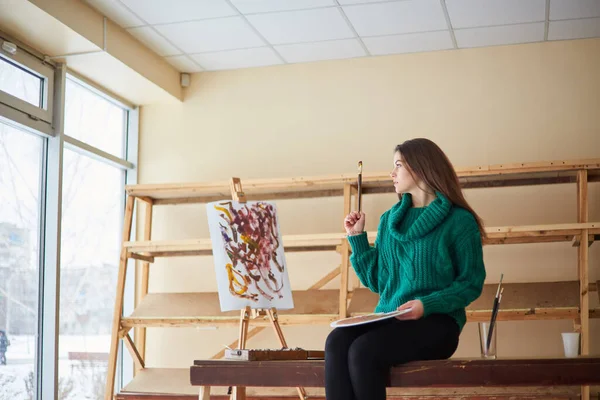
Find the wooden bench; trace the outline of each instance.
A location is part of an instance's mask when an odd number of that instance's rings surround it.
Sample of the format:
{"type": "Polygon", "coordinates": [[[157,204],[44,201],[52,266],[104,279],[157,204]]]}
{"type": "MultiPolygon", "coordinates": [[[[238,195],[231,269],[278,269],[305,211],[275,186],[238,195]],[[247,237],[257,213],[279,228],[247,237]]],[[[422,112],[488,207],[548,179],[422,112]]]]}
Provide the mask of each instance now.
{"type": "MultiPolygon", "coordinates": [[[[480,359],[457,359],[413,362],[392,368],[387,387],[427,388],[478,387],[504,387],[509,386],[526,387],[600,385],[600,357],[579,357],[577,358],[515,359],[484,360],[480,359]]],[[[292,361],[255,361],[197,360],[190,369],[190,381],[193,386],[200,386],[200,399],[209,398],[210,386],[271,387],[324,387],[324,360],[292,361]]]]}

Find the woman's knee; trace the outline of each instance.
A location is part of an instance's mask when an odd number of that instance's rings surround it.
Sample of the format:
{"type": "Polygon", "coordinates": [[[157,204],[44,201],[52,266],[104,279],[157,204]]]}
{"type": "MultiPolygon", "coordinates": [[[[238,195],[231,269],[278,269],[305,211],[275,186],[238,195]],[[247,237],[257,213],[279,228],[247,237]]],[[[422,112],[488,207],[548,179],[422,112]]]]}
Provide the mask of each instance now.
{"type": "Polygon", "coordinates": [[[351,369],[379,368],[377,355],[370,343],[367,337],[360,337],[351,344],[348,353],[348,363],[351,369]]]}
{"type": "Polygon", "coordinates": [[[336,353],[340,351],[347,351],[351,343],[348,336],[350,336],[342,329],[334,329],[328,334],[325,344],[325,353],[336,353]]]}

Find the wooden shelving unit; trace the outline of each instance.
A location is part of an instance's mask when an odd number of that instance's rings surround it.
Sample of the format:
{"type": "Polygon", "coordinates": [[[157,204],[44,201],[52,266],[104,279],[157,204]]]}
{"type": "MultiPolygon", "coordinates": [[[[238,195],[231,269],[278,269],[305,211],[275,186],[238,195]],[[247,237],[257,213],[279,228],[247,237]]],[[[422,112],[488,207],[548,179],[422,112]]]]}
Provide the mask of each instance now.
{"type": "MultiPolygon", "coordinates": [[[[122,248],[119,269],[105,400],[112,400],[118,344],[121,338],[137,364],[137,376],[119,394],[119,399],[138,393],[197,395],[198,391],[189,385],[189,369],[145,369],[145,330],[149,327],[175,327],[205,325],[239,325],[239,312],[221,313],[217,293],[148,293],[149,266],[159,257],[203,256],[211,254],[211,240],[206,238],[171,241],[151,241],[153,206],[202,203],[231,198],[229,182],[141,185],[128,186],[122,248]],[[122,311],[126,267],[129,259],[141,261],[141,285],[137,290],[136,308],[131,315],[123,316],[122,311]],[[135,204],[143,206],[138,214],[145,222],[141,241],[129,241],[135,204]],[[130,339],[129,330],[136,328],[136,344],[130,339]]],[[[600,309],[589,309],[589,292],[598,294],[600,282],[589,282],[588,271],[589,246],[600,237],[600,223],[588,221],[587,183],[600,181],[600,159],[589,160],[559,161],[497,165],[457,169],[462,188],[487,188],[549,184],[576,184],[578,221],[568,224],[497,227],[487,227],[487,245],[500,245],[528,243],[569,242],[578,247],[578,281],[537,283],[519,283],[505,284],[506,300],[498,315],[498,320],[524,320],[561,319],[572,320],[582,335],[582,354],[589,354],[589,318],[600,318],[600,309]]],[[[278,311],[280,324],[327,324],[341,317],[372,312],[378,297],[367,289],[360,288],[355,276],[351,276],[349,263],[350,249],[343,232],[283,236],[285,252],[334,251],[340,253],[340,266],[322,278],[309,289],[293,292],[295,309],[278,311]],[[321,288],[333,279],[340,279],[340,290],[326,290],[321,288]]],[[[332,175],[320,177],[243,181],[244,191],[248,200],[271,200],[328,197],[341,196],[344,213],[349,213],[356,198],[356,175],[332,175]]],[[[486,285],[482,296],[468,307],[468,321],[489,321],[496,285],[486,285]]],[[[393,191],[387,174],[363,174],[363,194],[389,193],[393,191]]],[[[249,338],[271,322],[260,317],[253,321],[249,338]]],[[[582,389],[582,399],[589,399],[589,387],[582,389]]],[[[377,232],[368,232],[369,241],[374,241],[377,232]]]]}

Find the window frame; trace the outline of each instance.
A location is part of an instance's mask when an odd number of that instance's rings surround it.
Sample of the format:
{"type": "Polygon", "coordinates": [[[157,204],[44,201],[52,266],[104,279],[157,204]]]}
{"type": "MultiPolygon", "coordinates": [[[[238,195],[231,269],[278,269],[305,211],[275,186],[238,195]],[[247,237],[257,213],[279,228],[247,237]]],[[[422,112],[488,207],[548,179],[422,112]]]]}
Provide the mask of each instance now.
{"type": "Polygon", "coordinates": [[[18,41],[12,39],[0,31],[0,62],[6,62],[31,74],[41,79],[41,106],[39,107],[6,92],[0,89],[0,113],[4,116],[3,120],[9,119],[19,124],[20,128],[41,132],[49,136],[56,136],[54,116],[55,73],[56,69],[54,64],[48,61],[18,41]],[[16,54],[9,54],[1,48],[4,42],[14,43],[18,48],[16,54]]]}

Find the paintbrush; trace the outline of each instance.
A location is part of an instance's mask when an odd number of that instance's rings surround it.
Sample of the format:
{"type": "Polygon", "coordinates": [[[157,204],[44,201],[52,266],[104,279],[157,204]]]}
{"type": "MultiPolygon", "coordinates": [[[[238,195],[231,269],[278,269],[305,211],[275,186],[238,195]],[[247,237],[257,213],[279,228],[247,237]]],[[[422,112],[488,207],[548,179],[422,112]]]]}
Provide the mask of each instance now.
{"type": "Polygon", "coordinates": [[[357,189],[358,209],[359,214],[360,213],[362,208],[362,161],[358,161],[358,172],[357,189]]]}
{"type": "Polygon", "coordinates": [[[491,320],[489,331],[487,345],[488,351],[491,341],[492,335],[496,320],[497,314],[501,301],[504,288],[502,288],[499,295],[496,309],[492,316],[492,322],[491,320]]]}
{"type": "Polygon", "coordinates": [[[497,307],[497,304],[499,299],[499,295],[501,290],[503,277],[503,273],[501,273],[501,275],[496,293],[494,302],[493,309],[494,311],[497,307]]]}
{"type": "Polygon", "coordinates": [[[487,340],[487,344],[486,348],[488,351],[491,342],[492,334],[497,314],[501,296],[503,290],[502,286],[503,274],[501,275],[493,305],[492,313],[490,323],[487,340]]]}

